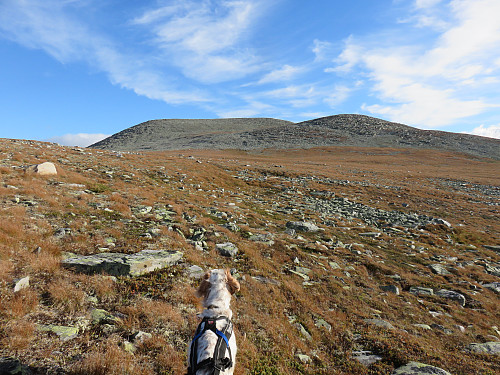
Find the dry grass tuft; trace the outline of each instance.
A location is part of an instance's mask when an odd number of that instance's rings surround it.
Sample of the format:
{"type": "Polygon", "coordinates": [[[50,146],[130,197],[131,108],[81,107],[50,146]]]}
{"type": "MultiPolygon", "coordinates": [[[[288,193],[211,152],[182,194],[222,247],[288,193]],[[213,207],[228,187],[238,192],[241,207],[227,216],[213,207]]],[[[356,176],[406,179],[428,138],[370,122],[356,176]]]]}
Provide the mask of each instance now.
{"type": "Polygon", "coordinates": [[[85,295],[84,291],[75,286],[75,285],[66,279],[60,278],[51,282],[48,286],[48,292],[55,306],[60,309],[68,313],[74,313],[79,310],[84,306],[85,302],[85,295]]]}
{"type": "Polygon", "coordinates": [[[19,318],[24,316],[35,310],[38,305],[39,301],[37,293],[33,290],[28,288],[12,294],[10,295],[6,295],[1,297],[1,301],[2,311],[0,309],[0,312],[12,318],[19,318]]]}
{"type": "Polygon", "coordinates": [[[27,320],[21,319],[16,319],[10,321],[5,328],[6,337],[1,341],[4,346],[14,352],[19,352],[26,349],[31,345],[35,338],[35,325],[27,320]]]}

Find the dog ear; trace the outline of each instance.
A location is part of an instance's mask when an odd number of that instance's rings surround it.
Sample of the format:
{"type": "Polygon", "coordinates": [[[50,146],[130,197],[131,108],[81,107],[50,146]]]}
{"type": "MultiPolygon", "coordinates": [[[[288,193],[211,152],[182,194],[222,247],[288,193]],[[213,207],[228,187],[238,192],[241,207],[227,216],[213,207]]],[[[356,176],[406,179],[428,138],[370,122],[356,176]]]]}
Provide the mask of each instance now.
{"type": "Polygon", "coordinates": [[[238,281],[233,277],[228,269],[226,269],[225,274],[226,272],[227,285],[229,290],[231,294],[233,294],[240,290],[240,285],[238,281]]]}
{"type": "Polygon", "coordinates": [[[200,285],[195,294],[197,297],[202,298],[206,298],[207,295],[211,285],[209,281],[208,280],[210,277],[210,275],[207,271],[204,276],[200,285]]]}

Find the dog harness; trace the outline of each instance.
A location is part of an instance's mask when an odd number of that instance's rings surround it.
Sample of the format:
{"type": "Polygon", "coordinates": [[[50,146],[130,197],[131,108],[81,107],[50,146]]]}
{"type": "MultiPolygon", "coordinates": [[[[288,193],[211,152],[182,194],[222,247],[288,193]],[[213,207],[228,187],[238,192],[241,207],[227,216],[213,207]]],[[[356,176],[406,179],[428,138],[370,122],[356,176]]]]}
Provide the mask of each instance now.
{"type": "Polygon", "coordinates": [[[189,360],[188,375],[195,375],[198,370],[204,368],[208,368],[214,370],[210,373],[214,375],[219,375],[221,371],[224,371],[228,368],[232,367],[233,362],[231,350],[229,344],[229,338],[232,336],[233,328],[231,321],[226,316],[221,316],[216,318],[212,317],[205,317],[199,325],[192,341],[189,360]],[[198,340],[207,330],[209,330],[216,334],[218,338],[215,348],[213,356],[205,359],[197,364],[198,340]],[[221,331],[217,329],[216,324],[217,320],[224,320],[227,322],[221,331]],[[229,359],[226,355],[226,348],[229,353],[229,359]]]}

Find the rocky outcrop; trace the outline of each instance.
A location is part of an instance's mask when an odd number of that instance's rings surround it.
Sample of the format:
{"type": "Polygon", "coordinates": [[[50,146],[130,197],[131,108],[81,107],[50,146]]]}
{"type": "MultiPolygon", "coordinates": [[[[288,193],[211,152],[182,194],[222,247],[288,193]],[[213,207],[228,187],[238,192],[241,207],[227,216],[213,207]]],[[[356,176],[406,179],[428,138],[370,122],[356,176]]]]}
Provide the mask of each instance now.
{"type": "Polygon", "coordinates": [[[405,365],[394,370],[391,375],[451,375],[450,373],[440,368],[425,364],[417,362],[410,362],[405,365]]]}
{"type": "Polygon", "coordinates": [[[182,253],[178,251],[162,250],[145,250],[134,254],[110,253],[104,253],[86,256],[77,256],[66,259],[62,261],[63,266],[82,273],[95,274],[104,273],[115,276],[137,276],[170,266],[177,264],[182,258],[182,253]]]}

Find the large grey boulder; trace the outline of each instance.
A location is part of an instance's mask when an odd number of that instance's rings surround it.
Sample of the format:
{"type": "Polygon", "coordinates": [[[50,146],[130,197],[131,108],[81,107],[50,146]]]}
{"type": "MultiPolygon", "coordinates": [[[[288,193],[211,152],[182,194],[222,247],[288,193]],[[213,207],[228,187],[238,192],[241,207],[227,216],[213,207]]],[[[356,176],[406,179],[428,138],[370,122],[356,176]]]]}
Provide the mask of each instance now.
{"type": "Polygon", "coordinates": [[[460,293],[454,291],[442,289],[438,291],[437,290],[436,295],[441,297],[444,298],[454,300],[458,302],[461,306],[465,306],[466,300],[465,296],[460,293]]]}
{"type": "Polygon", "coordinates": [[[183,255],[180,251],[162,250],[144,250],[134,254],[112,253],[104,253],[86,256],[78,256],[69,258],[62,261],[63,266],[79,272],[91,274],[100,273],[104,273],[115,276],[137,276],[177,264],[181,261],[183,255]]]}
{"type": "Polygon", "coordinates": [[[500,355],[500,342],[488,342],[484,343],[473,343],[468,346],[467,349],[468,350],[474,353],[482,353],[489,354],[500,355]]]}
{"type": "Polygon", "coordinates": [[[285,224],[288,229],[292,229],[297,231],[306,232],[316,232],[320,230],[320,228],[314,224],[310,222],[298,221],[290,221],[285,224]]]}
{"type": "Polygon", "coordinates": [[[410,362],[405,365],[394,370],[391,375],[451,375],[450,373],[440,368],[425,364],[417,362],[410,362]]]}

